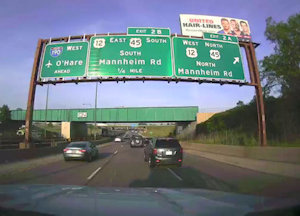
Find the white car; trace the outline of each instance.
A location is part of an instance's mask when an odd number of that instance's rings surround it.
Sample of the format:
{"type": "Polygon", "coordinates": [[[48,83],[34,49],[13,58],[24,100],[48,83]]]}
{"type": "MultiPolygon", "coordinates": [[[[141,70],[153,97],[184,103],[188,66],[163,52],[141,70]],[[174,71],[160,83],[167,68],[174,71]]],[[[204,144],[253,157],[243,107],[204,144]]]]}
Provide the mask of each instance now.
{"type": "Polygon", "coordinates": [[[121,138],[120,137],[116,137],[114,141],[117,142],[122,142],[121,138]]]}

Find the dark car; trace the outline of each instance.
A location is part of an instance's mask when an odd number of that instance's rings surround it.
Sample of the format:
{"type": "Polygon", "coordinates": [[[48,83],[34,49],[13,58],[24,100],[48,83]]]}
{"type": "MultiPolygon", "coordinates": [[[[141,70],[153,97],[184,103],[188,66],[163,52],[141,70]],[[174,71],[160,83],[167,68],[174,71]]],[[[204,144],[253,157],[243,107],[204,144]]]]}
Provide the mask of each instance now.
{"type": "Polygon", "coordinates": [[[143,137],[141,136],[134,135],[134,137],[133,135],[130,141],[130,146],[133,147],[143,147],[144,145],[143,137]]]}
{"type": "Polygon", "coordinates": [[[183,150],[177,139],[169,138],[157,138],[159,139],[154,139],[145,147],[144,152],[144,160],[149,163],[150,168],[157,166],[157,165],[174,164],[178,166],[179,168],[182,164],[183,154],[183,150]]]}
{"type": "Polygon", "coordinates": [[[98,155],[98,151],[97,147],[93,144],[89,142],[85,141],[80,141],[82,142],[71,142],[63,151],[63,153],[65,161],[67,161],[73,159],[79,159],[89,161],[89,162],[93,160],[92,159],[97,157],[98,155]]]}

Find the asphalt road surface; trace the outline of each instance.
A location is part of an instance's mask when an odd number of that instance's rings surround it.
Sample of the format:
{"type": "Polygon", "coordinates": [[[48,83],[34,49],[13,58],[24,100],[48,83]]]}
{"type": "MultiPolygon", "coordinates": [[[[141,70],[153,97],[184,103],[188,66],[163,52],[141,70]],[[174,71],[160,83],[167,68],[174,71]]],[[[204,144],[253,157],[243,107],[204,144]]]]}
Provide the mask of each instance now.
{"type": "Polygon", "coordinates": [[[129,144],[112,142],[108,145],[99,148],[99,158],[89,163],[84,161],[71,161],[65,162],[62,155],[60,160],[43,165],[25,172],[11,179],[6,179],[0,183],[29,184],[49,184],[72,185],[85,185],[95,187],[143,187],[186,188],[196,188],[217,190],[237,193],[252,194],[270,196],[296,198],[300,200],[300,180],[297,179],[266,174],[245,169],[196,156],[184,153],[183,166],[179,168],[172,166],[168,166],[149,168],[147,163],[143,159],[143,148],[130,148],[129,144]]]}

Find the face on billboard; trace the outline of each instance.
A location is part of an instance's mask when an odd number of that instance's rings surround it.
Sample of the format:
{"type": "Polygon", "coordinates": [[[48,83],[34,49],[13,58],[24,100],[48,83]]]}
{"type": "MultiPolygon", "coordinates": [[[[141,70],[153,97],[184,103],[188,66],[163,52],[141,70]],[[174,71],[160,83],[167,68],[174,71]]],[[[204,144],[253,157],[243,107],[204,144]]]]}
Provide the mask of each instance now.
{"type": "Polygon", "coordinates": [[[243,22],[241,22],[241,27],[243,32],[249,34],[249,29],[247,23],[243,22]]]}
{"type": "Polygon", "coordinates": [[[233,31],[236,27],[236,22],[237,24],[236,20],[232,20],[230,22],[231,28],[233,31]]]}
{"type": "Polygon", "coordinates": [[[226,31],[230,30],[230,26],[228,20],[226,19],[222,19],[221,23],[223,27],[224,30],[226,31]]]}

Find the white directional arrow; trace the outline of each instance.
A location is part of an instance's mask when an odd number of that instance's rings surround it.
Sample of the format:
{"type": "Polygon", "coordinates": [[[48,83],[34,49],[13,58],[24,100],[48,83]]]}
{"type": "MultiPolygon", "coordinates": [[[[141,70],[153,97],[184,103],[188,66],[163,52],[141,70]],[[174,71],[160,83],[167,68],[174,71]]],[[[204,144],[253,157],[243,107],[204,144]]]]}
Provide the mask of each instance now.
{"type": "Polygon", "coordinates": [[[50,59],[47,64],[45,65],[48,69],[49,68],[52,66],[52,62],[51,64],[50,59]]]}
{"type": "Polygon", "coordinates": [[[239,63],[239,57],[234,57],[233,65],[234,64],[239,63]]]}

